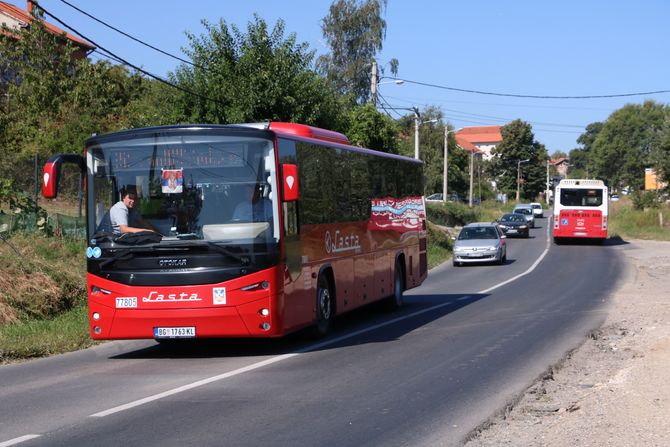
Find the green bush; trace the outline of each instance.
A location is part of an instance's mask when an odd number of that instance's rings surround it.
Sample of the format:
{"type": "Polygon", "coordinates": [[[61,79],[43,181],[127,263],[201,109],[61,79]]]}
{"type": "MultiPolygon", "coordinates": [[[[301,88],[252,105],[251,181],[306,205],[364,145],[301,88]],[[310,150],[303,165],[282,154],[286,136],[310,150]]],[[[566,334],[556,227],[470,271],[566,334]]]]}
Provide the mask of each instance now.
{"type": "Polygon", "coordinates": [[[443,262],[449,257],[453,246],[453,242],[447,232],[429,221],[427,224],[428,236],[427,234],[428,242],[428,264],[429,268],[435,267],[443,262]]]}
{"type": "Polygon", "coordinates": [[[648,208],[658,208],[661,204],[657,195],[655,191],[637,191],[632,194],[631,198],[634,208],[638,210],[642,210],[648,208]]]}
{"type": "Polygon", "coordinates": [[[467,223],[476,221],[478,216],[478,212],[477,208],[470,208],[466,205],[452,202],[447,202],[446,204],[438,203],[427,203],[427,218],[429,221],[439,225],[450,227],[465,225],[467,223]]]}
{"type": "Polygon", "coordinates": [[[0,231],[5,232],[9,232],[21,229],[40,232],[47,235],[53,234],[48,223],[46,210],[36,205],[34,199],[27,194],[16,190],[13,180],[4,179],[0,178],[0,211],[5,210],[7,211],[0,220],[0,231]]]}

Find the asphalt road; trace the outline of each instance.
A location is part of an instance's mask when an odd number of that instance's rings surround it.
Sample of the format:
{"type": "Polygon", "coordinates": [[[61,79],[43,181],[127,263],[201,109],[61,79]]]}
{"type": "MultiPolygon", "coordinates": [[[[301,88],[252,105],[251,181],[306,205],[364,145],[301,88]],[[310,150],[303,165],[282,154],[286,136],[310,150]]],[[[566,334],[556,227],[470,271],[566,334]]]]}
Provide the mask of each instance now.
{"type": "Polygon", "coordinates": [[[470,432],[508,404],[519,393],[603,321],[609,293],[623,273],[624,261],[611,246],[583,245],[550,245],[545,220],[541,220],[529,239],[508,239],[508,262],[503,266],[470,266],[455,268],[449,262],[431,271],[424,285],[407,293],[405,306],[401,312],[386,313],[373,306],[340,318],[331,337],[314,344],[294,335],[280,340],[238,340],[201,343],[187,348],[168,348],[149,341],[113,342],[83,351],[0,368],[0,446],[243,446],[247,445],[300,446],[424,446],[461,444],[470,432]]]}

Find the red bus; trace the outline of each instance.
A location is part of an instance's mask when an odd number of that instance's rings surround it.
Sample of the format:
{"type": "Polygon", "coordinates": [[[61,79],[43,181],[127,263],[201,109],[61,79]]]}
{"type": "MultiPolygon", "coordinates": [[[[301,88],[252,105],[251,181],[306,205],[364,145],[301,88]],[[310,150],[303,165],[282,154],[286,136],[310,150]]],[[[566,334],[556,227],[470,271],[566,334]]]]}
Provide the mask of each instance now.
{"type": "Polygon", "coordinates": [[[604,241],[607,237],[608,215],[608,188],[601,180],[579,179],[562,179],[555,188],[553,215],[553,238],[555,242],[559,243],[567,238],[586,238],[604,241]]]}
{"type": "Polygon", "coordinates": [[[88,303],[91,336],[96,339],[251,337],[277,337],[311,325],[318,335],[326,334],[335,316],[382,299],[393,309],[401,306],[404,290],[419,286],[427,276],[425,205],[423,195],[423,164],[418,160],[352,146],[343,134],[304,125],[275,122],[259,124],[221,125],[178,125],[129,130],[88,138],[83,155],[54,155],[44,167],[44,197],[56,197],[62,162],[78,162],[86,178],[88,303]],[[160,234],[148,232],[116,234],[103,226],[107,210],[129,190],[134,191],[140,213],[160,234]],[[235,216],[238,205],[250,209],[263,202],[264,212],[235,216]]]}

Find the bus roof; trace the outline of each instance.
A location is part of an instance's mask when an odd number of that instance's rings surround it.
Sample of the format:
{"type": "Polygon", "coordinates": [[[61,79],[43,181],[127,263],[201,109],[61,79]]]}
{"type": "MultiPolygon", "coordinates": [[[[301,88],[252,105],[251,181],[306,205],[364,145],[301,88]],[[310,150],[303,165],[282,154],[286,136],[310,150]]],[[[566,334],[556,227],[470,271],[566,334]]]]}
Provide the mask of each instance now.
{"type": "Polygon", "coordinates": [[[605,185],[602,180],[588,179],[561,179],[558,186],[561,187],[577,186],[590,187],[604,187],[605,185]]]}
{"type": "Polygon", "coordinates": [[[294,123],[276,122],[270,122],[268,127],[272,132],[287,134],[333,142],[341,144],[350,145],[348,138],[344,134],[312,126],[294,123]]]}
{"type": "Polygon", "coordinates": [[[347,145],[351,144],[346,135],[341,133],[303,124],[282,122],[263,122],[259,123],[248,123],[236,124],[233,126],[242,127],[249,127],[264,130],[269,130],[279,134],[303,137],[347,145]]]}

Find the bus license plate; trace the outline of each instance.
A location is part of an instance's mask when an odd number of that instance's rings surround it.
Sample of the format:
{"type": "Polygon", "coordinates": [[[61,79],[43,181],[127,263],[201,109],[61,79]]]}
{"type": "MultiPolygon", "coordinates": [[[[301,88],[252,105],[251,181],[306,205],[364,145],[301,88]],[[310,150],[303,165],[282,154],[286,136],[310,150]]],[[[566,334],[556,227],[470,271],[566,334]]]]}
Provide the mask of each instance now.
{"type": "Polygon", "coordinates": [[[154,330],[154,337],[158,339],[159,338],[192,338],[196,337],[196,332],[195,327],[155,327],[154,330]]]}

